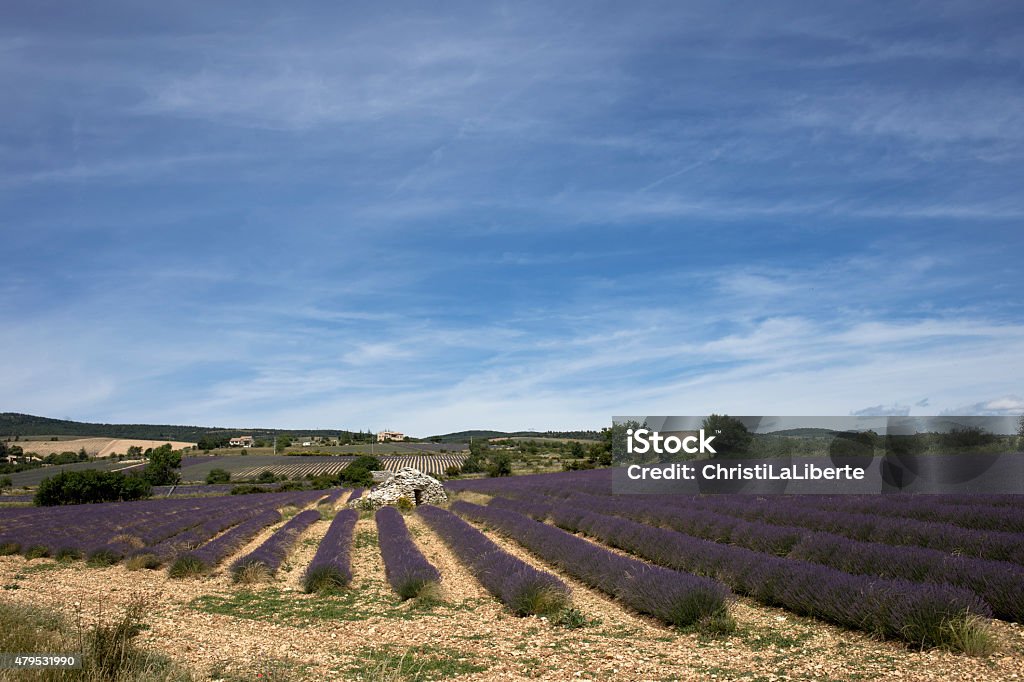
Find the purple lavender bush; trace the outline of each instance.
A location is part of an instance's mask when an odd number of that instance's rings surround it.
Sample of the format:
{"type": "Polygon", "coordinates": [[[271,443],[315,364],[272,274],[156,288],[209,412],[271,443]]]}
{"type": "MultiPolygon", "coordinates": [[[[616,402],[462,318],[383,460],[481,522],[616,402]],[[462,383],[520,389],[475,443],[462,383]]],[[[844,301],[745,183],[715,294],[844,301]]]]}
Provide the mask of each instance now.
{"type": "Polygon", "coordinates": [[[249,542],[264,528],[280,521],[282,517],[279,511],[271,509],[258,514],[234,527],[195,550],[182,553],[170,564],[168,571],[169,577],[178,578],[204,573],[210,571],[249,542]]]}
{"type": "Polygon", "coordinates": [[[576,502],[556,504],[550,517],[558,526],[585,533],[606,543],[665,566],[718,578],[738,593],[748,595],[766,605],[782,607],[800,614],[819,618],[879,636],[900,639],[918,646],[941,646],[955,650],[962,650],[964,633],[976,629],[978,621],[991,615],[989,605],[970,591],[945,584],[924,584],[866,576],[856,576],[824,566],[780,557],[696,538],[677,532],[587,510],[576,502]]]}
{"type": "Polygon", "coordinates": [[[453,510],[476,521],[492,525],[541,557],[591,586],[615,597],[635,610],[652,615],[667,623],[680,627],[696,625],[699,629],[720,630],[730,621],[728,616],[729,590],[719,581],[657,566],[617,554],[592,543],[508,509],[480,506],[460,501],[452,505],[453,510]]]}
{"type": "Polygon", "coordinates": [[[315,555],[304,574],[304,588],[307,593],[316,592],[322,593],[343,588],[352,581],[351,564],[351,551],[354,529],[359,517],[358,511],[351,509],[345,509],[336,514],[327,532],[321,541],[315,555]]]}
{"type": "Polygon", "coordinates": [[[233,579],[237,582],[255,581],[274,575],[298,538],[305,529],[321,518],[320,512],[314,509],[308,509],[297,514],[252,552],[234,562],[231,568],[233,579]]]}
{"type": "Polygon", "coordinates": [[[378,532],[380,551],[385,567],[385,574],[392,587],[403,600],[415,597],[440,583],[440,575],[436,568],[424,557],[411,538],[401,513],[393,507],[387,506],[380,508],[375,515],[378,532]]]}
{"type": "Polygon", "coordinates": [[[570,589],[559,579],[550,573],[538,570],[504,551],[479,531],[452,513],[430,505],[422,505],[416,510],[430,527],[469,569],[485,588],[519,615],[558,613],[570,603],[570,589]]]}

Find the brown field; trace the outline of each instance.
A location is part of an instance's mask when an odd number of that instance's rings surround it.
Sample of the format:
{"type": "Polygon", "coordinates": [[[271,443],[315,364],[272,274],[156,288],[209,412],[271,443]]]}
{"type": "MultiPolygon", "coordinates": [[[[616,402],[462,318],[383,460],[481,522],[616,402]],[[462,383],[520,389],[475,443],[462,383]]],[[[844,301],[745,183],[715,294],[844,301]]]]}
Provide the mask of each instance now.
{"type": "Polygon", "coordinates": [[[42,456],[69,451],[77,452],[83,447],[90,457],[105,457],[111,454],[126,454],[129,447],[138,446],[145,449],[158,447],[169,442],[175,450],[190,447],[195,447],[195,443],[175,441],[132,439],[82,438],[76,439],[55,441],[45,440],[22,440],[12,444],[19,445],[25,453],[32,452],[42,456]]]}
{"type": "MultiPolygon", "coordinates": [[[[537,617],[516,617],[490,596],[414,513],[405,517],[418,545],[443,576],[444,602],[428,607],[398,600],[386,582],[372,518],[362,518],[356,526],[351,589],[333,597],[304,595],[300,577],[331,522],[322,519],[306,530],[273,582],[247,589],[232,584],[223,567],[210,578],[171,581],[163,570],[129,570],[123,565],[92,569],[81,562],[61,563],[45,558],[0,557],[0,599],[49,607],[72,618],[112,618],[136,595],[142,594],[151,603],[140,645],[164,654],[193,671],[195,679],[350,680],[580,680],[1007,680],[1024,678],[1024,627],[994,621],[998,651],[978,659],[941,650],[919,651],[738,598],[733,607],[738,631],[720,638],[684,633],[625,608],[607,596],[563,575],[574,594],[574,603],[590,621],[585,627],[569,630],[537,617]]],[[[509,552],[540,568],[552,569],[516,544],[489,531],[488,535],[509,552]]],[[[278,526],[267,529],[235,556],[253,550],[278,526]]]]}

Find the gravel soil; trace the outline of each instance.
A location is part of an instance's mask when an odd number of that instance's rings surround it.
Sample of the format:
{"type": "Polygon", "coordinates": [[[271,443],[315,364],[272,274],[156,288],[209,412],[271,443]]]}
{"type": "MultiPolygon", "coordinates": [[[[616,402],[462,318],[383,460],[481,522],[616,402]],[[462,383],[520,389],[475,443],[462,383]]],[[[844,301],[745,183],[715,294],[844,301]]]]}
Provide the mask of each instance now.
{"type": "MultiPolygon", "coordinates": [[[[932,680],[1024,680],[1024,627],[995,620],[992,627],[1000,648],[992,655],[975,658],[938,650],[916,651],[738,598],[731,609],[739,625],[732,635],[716,638],[681,632],[618,605],[614,600],[560,573],[573,592],[573,602],[589,621],[584,627],[569,629],[537,617],[516,617],[491,597],[415,514],[406,515],[407,526],[425,555],[441,571],[443,601],[431,605],[399,600],[386,581],[372,515],[364,515],[356,525],[352,587],[337,595],[305,595],[301,589],[301,576],[331,521],[324,519],[307,528],[272,583],[245,587],[232,584],[226,569],[234,556],[210,577],[171,581],[164,570],[129,570],[121,565],[94,569],[84,563],[0,556],[0,599],[49,607],[85,622],[112,618],[137,594],[148,600],[147,628],[139,637],[140,646],[162,652],[195,672],[196,679],[351,680],[535,680],[932,680]]],[[[492,532],[487,532],[501,547],[539,568],[552,569],[518,545],[492,532]]],[[[235,556],[253,550],[281,524],[264,531],[235,556]]]]}

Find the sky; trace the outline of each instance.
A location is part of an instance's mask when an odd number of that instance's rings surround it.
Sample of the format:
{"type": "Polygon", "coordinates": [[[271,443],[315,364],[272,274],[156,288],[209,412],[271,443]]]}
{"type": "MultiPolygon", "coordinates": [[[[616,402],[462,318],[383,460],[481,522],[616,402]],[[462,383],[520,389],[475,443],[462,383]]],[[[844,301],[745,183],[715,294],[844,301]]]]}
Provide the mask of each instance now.
{"type": "Polygon", "coordinates": [[[601,428],[615,415],[860,415],[1019,414],[1024,412],[1024,7],[1013,2],[791,3],[735,2],[139,3],[126,0],[73,3],[12,0],[0,10],[0,410],[87,421],[335,429],[394,429],[421,436],[473,428],[524,430],[601,428]]]}

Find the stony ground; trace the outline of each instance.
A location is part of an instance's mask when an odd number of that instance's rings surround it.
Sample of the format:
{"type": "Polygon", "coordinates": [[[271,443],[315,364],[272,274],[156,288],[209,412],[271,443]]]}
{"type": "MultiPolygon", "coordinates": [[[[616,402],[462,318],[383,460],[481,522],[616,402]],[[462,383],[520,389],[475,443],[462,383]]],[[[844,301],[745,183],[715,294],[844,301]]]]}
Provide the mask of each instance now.
{"type": "MultiPolygon", "coordinates": [[[[443,575],[444,601],[431,606],[399,601],[386,583],[373,518],[360,519],[356,528],[351,591],[327,598],[302,594],[301,576],[330,522],[328,518],[310,526],[273,583],[244,588],[232,584],[224,570],[208,578],[171,581],[164,571],[129,570],[122,565],[92,569],[81,562],[59,563],[49,559],[0,558],[0,598],[52,607],[73,617],[108,618],[137,594],[151,601],[146,629],[140,637],[142,645],[164,653],[195,671],[198,679],[247,680],[420,680],[457,678],[461,680],[589,679],[610,680],[1024,680],[1024,627],[1000,622],[993,624],[1000,647],[992,656],[974,658],[937,651],[916,651],[739,599],[732,609],[740,627],[732,635],[718,639],[682,633],[623,608],[605,596],[567,577],[576,605],[589,620],[583,628],[569,629],[536,617],[515,617],[489,596],[436,537],[414,514],[405,518],[418,544],[443,575]]],[[[507,550],[540,568],[545,566],[517,545],[491,534],[507,550]]],[[[273,531],[271,527],[242,551],[251,551],[273,531]]]]}

